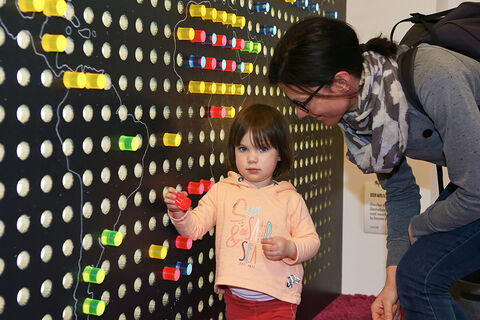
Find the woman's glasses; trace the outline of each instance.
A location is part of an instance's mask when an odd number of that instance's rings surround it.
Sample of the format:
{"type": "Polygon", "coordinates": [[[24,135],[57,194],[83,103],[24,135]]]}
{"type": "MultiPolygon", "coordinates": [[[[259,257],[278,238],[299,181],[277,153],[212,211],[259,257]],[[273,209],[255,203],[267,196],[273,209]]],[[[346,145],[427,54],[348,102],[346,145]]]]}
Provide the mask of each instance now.
{"type": "Polygon", "coordinates": [[[322,89],[324,85],[325,84],[321,85],[313,92],[311,94],[307,99],[302,102],[300,101],[290,99],[290,100],[295,106],[299,108],[303,111],[307,113],[310,113],[310,111],[307,107],[307,105],[314,96],[322,89]]]}

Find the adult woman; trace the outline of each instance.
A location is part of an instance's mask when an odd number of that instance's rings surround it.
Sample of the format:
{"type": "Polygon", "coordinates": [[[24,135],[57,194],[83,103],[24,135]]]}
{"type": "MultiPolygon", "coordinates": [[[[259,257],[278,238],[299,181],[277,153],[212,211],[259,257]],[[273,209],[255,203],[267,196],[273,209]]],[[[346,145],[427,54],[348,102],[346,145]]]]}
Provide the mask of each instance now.
{"type": "Polygon", "coordinates": [[[340,125],[348,148],[347,158],[354,163],[365,173],[375,173],[387,194],[388,231],[387,242],[387,274],[385,286],[372,305],[372,319],[394,319],[399,317],[399,300],[408,319],[467,319],[450,296],[448,290],[451,284],[460,278],[480,268],[480,172],[477,157],[480,152],[480,113],[477,106],[480,102],[480,62],[436,46],[426,45],[419,46],[414,65],[414,83],[419,98],[428,116],[424,115],[408,103],[398,80],[396,58],[403,49],[383,38],[374,38],[361,46],[353,29],[344,22],[315,16],[299,22],[287,31],[278,44],[270,65],[269,83],[279,85],[287,97],[295,106],[299,118],[310,116],[329,125],[340,125]],[[436,202],[420,215],[419,190],[411,170],[405,159],[406,156],[448,166],[450,180],[459,187],[444,200],[436,202]]]}

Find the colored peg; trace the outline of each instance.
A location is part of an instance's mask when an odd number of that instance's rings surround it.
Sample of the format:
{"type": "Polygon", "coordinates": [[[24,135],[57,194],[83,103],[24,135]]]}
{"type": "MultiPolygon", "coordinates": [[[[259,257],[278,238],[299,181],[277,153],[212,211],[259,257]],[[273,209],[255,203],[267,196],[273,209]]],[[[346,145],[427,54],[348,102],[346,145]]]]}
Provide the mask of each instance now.
{"type": "Polygon", "coordinates": [[[181,274],[184,275],[190,275],[192,271],[192,264],[190,263],[185,262],[177,261],[176,265],[176,269],[179,269],[181,274]]]}
{"type": "Polygon", "coordinates": [[[336,11],[326,11],[324,16],[330,18],[334,19],[338,19],[338,12],[336,11]]]}
{"type": "Polygon", "coordinates": [[[245,41],[245,45],[243,49],[240,50],[242,51],[251,52],[253,48],[253,42],[251,41],[245,41]]]}
{"type": "Polygon", "coordinates": [[[177,38],[180,40],[186,40],[190,41],[190,40],[194,39],[195,35],[195,30],[192,28],[178,28],[177,31],[177,38]]]}
{"type": "Polygon", "coordinates": [[[105,309],[105,305],[104,301],[88,298],[86,298],[83,303],[82,308],[83,313],[89,315],[100,316],[104,313],[105,309]]]}
{"type": "Polygon", "coordinates": [[[236,38],[236,45],[232,48],[236,50],[241,50],[245,48],[245,40],[240,38],[236,38]]]}
{"type": "Polygon", "coordinates": [[[252,10],[255,12],[269,12],[270,10],[270,4],[267,2],[255,2],[253,5],[252,10]]]}
{"type": "Polygon", "coordinates": [[[49,16],[60,16],[58,17],[64,16],[67,10],[67,5],[65,1],[66,0],[45,0],[45,3],[43,11],[44,15],[49,16]]]}
{"type": "Polygon", "coordinates": [[[238,72],[243,73],[245,69],[245,63],[243,62],[238,62],[237,61],[236,66],[235,72],[238,72]]]}
{"type": "Polygon", "coordinates": [[[192,42],[198,42],[202,43],[205,42],[206,38],[206,32],[203,30],[195,30],[193,39],[189,40],[192,42]]]}
{"type": "Polygon", "coordinates": [[[205,82],[205,89],[204,93],[207,94],[215,94],[216,90],[216,84],[213,82],[205,82]]]}
{"type": "Polygon", "coordinates": [[[138,138],[134,136],[127,136],[121,135],[118,142],[119,148],[122,151],[136,151],[138,150],[140,146],[140,142],[138,138]]]}
{"type": "Polygon", "coordinates": [[[164,146],[174,147],[178,147],[181,143],[181,141],[182,139],[180,134],[170,133],[165,133],[163,136],[163,142],[164,146]]]}
{"type": "Polygon", "coordinates": [[[225,46],[227,43],[227,37],[224,35],[217,35],[216,38],[216,42],[211,45],[215,46],[220,47],[225,47],[225,46]]]}
{"type": "Polygon", "coordinates": [[[224,83],[216,83],[216,90],[215,94],[222,94],[222,95],[226,93],[226,84],[224,83]]]}
{"type": "Polygon", "coordinates": [[[203,56],[198,56],[190,55],[188,61],[189,67],[192,68],[205,68],[206,64],[206,58],[203,56]]]}
{"type": "Polygon", "coordinates": [[[198,17],[202,18],[204,17],[206,13],[206,9],[205,5],[199,5],[193,4],[189,6],[189,13],[191,17],[198,17]]]}
{"type": "Polygon", "coordinates": [[[317,3],[311,3],[307,6],[307,10],[313,12],[318,12],[319,10],[319,4],[317,3]]]}
{"type": "Polygon", "coordinates": [[[215,70],[220,71],[225,71],[226,67],[226,60],[224,59],[217,59],[216,62],[216,66],[215,70]]]}
{"type": "Polygon", "coordinates": [[[227,42],[225,46],[223,47],[233,49],[236,45],[236,38],[234,37],[227,37],[227,42]]]}
{"type": "Polygon", "coordinates": [[[210,70],[214,70],[216,68],[217,64],[217,60],[215,58],[209,57],[205,57],[206,63],[204,68],[210,70]]]}
{"type": "Polygon", "coordinates": [[[89,266],[88,266],[83,269],[82,274],[82,280],[89,283],[100,284],[104,281],[105,277],[105,271],[102,269],[89,266]]]}
{"type": "MultiPolygon", "coordinates": [[[[225,116],[225,109],[222,107],[215,106],[211,106],[209,112],[211,118],[224,118],[225,116]]],[[[202,180],[199,181],[202,183],[202,180]]],[[[205,188],[204,188],[205,190],[207,189],[205,188]]]]}
{"type": "Polygon", "coordinates": [[[155,259],[162,259],[162,260],[166,258],[168,251],[168,250],[165,246],[157,245],[152,244],[152,245],[149,246],[148,254],[150,258],[155,259]]]}
{"type": "Polygon", "coordinates": [[[217,10],[214,8],[206,8],[206,11],[204,16],[202,16],[202,19],[205,20],[212,20],[212,21],[216,19],[217,15],[217,10]]]}
{"type": "Polygon", "coordinates": [[[284,2],[290,3],[294,3],[298,0],[284,0],[284,2]]]}
{"type": "Polygon", "coordinates": [[[187,188],[189,194],[198,194],[200,195],[204,193],[204,185],[199,182],[189,182],[187,188]]]}
{"type": "Polygon", "coordinates": [[[293,4],[296,6],[300,8],[303,8],[308,6],[309,2],[308,0],[298,0],[293,4]]]}
{"type": "Polygon", "coordinates": [[[43,50],[47,52],[64,52],[66,48],[67,44],[66,36],[62,35],[48,34],[44,34],[41,40],[41,45],[43,50]]]}
{"type": "Polygon", "coordinates": [[[182,236],[177,236],[175,242],[176,247],[177,249],[181,249],[190,250],[192,246],[193,242],[193,239],[184,237],[182,236]]]}
{"type": "Polygon", "coordinates": [[[40,12],[44,10],[45,2],[44,0],[18,0],[18,5],[19,9],[23,12],[40,12]]]}
{"type": "Polygon", "coordinates": [[[263,25],[261,26],[260,27],[260,33],[261,33],[265,35],[276,35],[277,31],[277,27],[274,25],[263,25]]]}
{"type": "MultiPolygon", "coordinates": [[[[207,192],[211,189],[210,188],[216,183],[214,181],[210,180],[201,179],[200,182],[201,183],[204,185],[204,191],[207,192]]],[[[214,107],[217,108],[221,108],[222,110],[222,119],[225,115],[226,111],[225,112],[225,107],[214,107]]]]}
{"type": "Polygon", "coordinates": [[[246,24],[246,18],[243,16],[237,16],[236,19],[235,23],[231,25],[234,27],[238,27],[243,29],[246,24]]]}
{"type": "Polygon", "coordinates": [[[106,76],[103,74],[89,73],[85,73],[86,79],[86,88],[89,89],[97,89],[101,90],[105,89],[106,83],[106,76]]]}
{"type": "Polygon", "coordinates": [[[233,25],[237,22],[236,21],[237,18],[236,14],[232,13],[227,13],[227,17],[224,23],[224,24],[233,25]]]}
{"type": "Polygon", "coordinates": [[[189,81],[189,83],[188,88],[190,93],[204,93],[205,89],[205,83],[202,81],[189,81]]]}
{"type": "Polygon", "coordinates": [[[235,93],[235,85],[232,83],[226,83],[226,94],[229,95],[234,95],[235,93]]]}
{"type": "Polygon", "coordinates": [[[101,235],[101,241],[103,245],[104,245],[119,247],[123,240],[123,234],[117,231],[110,230],[104,229],[101,235]]]}
{"type": "Polygon", "coordinates": [[[235,84],[235,93],[233,94],[238,95],[244,95],[245,91],[245,86],[242,84],[235,84]]]}
{"type": "Polygon", "coordinates": [[[210,44],[212,45],[216,43],[217,41],[217,35],[214,33],[206,33],[206,38],[204,42],[202,43],[206,44],[210,44]]]}
{"type": "Polygon", "coordinates": [[[234,118],[236,113],[235,108],[233,107],[224,107],[226,112],[225,117],[226,118],[234,118]]]}
{"type": "Polygon", "coordinates": [[[66,71],[63,76],[63,84],[68,88],[74,88],[81,89],[85,88],[86,82],[86,77],[84,73],[80,72],[76,72],[66,71]]]}
{"type": "Polygon", "coordinates": [[[176,268],[166,267],[164,267],[162,272],[162,276],[164,280],[177,281],[180,277],[180,270],[176,268]]]}
{"type": "Polygon", "coordinates": [[[217,10],[217,14],[215,18],[211,20],[214,22],[218,22],[223,23],[227,20],[227,12],[225,11],[221,11],[217,10]]]}
{"type": "Polygon", "coordinates": [[[253,53],[257,53],[261,52],[262,46],[262,44],[258,42],[253,42],[253,46],[251,51],[249,52],[253,53]]]}
{"type": "Polygon", "coordinates": [[[245,73],[252,73],[253,71],[253,63],[246,62],[245,64],[245,68],[244,71],[241,72],[245,73]]]}
{"type": "Polygon", "coordinates": [[[225,71],[234,72],[236,69],[236,61],[232,60],[226,60],[226,66],[225,71]]]}
{"type": "Polygon", "coordinates": [[[184,211],[186,211],[190,208],[191,204],[191,200],[184,194],[180,192],[177,192],[176,195],[175,201],[175,205],[180,209],[184,211]]]}

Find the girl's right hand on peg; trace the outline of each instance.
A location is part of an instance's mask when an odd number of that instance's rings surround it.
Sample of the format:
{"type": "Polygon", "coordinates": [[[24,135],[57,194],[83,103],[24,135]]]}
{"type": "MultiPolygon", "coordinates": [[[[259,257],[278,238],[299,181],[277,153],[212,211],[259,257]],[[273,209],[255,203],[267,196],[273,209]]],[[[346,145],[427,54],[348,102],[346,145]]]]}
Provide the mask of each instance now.
{"type": "MultiPolygon", "coordinates": [[[[170,214],[173,218],[179,218],[183,216],[186,212],[178,207],[176,204],[176,201],[177,193],[180,193],[176,189],[172,187],[168,187],[168,190],[164,198],[164,201],[170,214]]],[[[180,192],[186,195],[188,194],[184,191],[180,192]]]]}

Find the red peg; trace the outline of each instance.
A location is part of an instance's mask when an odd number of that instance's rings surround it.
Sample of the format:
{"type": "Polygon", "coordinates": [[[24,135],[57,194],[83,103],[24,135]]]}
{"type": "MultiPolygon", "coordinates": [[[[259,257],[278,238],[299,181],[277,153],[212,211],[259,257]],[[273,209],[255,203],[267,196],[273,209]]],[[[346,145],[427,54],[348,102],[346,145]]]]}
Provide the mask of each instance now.
{"type": "Polygon", "coordinates": [[[229,71],[231,72],[235,71],[236,67],[236,61],[232,60],[226,60],[226,67],[225,71],[229,71]]]}
{"type": "MultiPolygon", "coordinates": [[[[200,182],[201,183],[205,186],[204,187],[205,192],[208,192],[210,189],[215,183],[214,181],[201,179],[200,182]]],[[[220,108],[224,109],[224,110],[226,114],[225,108],[223,107],[218,107],[216,108],[220,108]]]]}
{"type": "Polygon", "coordinates": [[[205,57],[206,61],[206,67],[205,65],[204,69],[214,70],[216,67],[217,63],[216,58],[209,57],[205,57]]]}
{"type": "Polygon", "coordinates": [[[199,182],[189,182],[188,185],[187,189],[189,194],[203,194],[204,190],[204,185],[199,182]]]}
{"type": "Polygon", "coordinates": [[[176,268],[168,267],[164,267],[162,272],[162,276],[164,280],[177,281],[179,281],[178,280],[180,276],[180,270],[176,268]]]}
{"type": "Polygon", "coordinates": [[[245,48],[245,40],[243,39],[237,38],[236,41],[236,46],[231,49],[240,50],[241,50],[245,48]]]}
{"type": "MultiPolygon", "coordinates": [[[[226,111],[224,107],[212,106],[210,108],[210,117],[213,118],[224,118],[226,114],[226,111]]],[[[208,191],[204,183],[205,189],[204,187],[205,191],[208,191]]],[[[201,184],[202,182],[203,181],[209,181],[207,180],[200,180],[201,184]]]]}
{"type": "Polygon", "coordinates": [[[224,47],[226,45],[227,41],[227,37],[224,35],[217,35],[217,40],[213,45],[213,46],[217,46],[224,47]]]}
{"type": "Polygon", "coordinates": [[[193,239],[184,237],[182,236],[177,236],[175,243],[177,249],[183,249],[187,250],[191,249],[193,243],[193,239]]]}
{"type": "Polygon", "coordinates": [[[177,192],[175,201],[175,205],[182,210],[186,211],[190,208],[191,204],[191,200],[184,194],[180,192],[177,192]]]}
{"type": "Polygon", "coordinates": [[[201,43],[205,42],[206,38],[206,32],[203,30],[195,30],[195,34],[193,39],[189,41],[194,42],[201,42],[201,43]]]}

